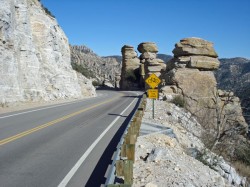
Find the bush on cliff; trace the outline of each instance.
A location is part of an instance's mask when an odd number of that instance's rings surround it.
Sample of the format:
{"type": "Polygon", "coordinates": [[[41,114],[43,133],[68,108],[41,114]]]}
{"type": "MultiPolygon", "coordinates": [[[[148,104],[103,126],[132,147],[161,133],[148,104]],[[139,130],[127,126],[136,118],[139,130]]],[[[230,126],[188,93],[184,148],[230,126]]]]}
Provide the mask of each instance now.
{"type": "Polygon", "coordinates": [[[185,108],[185,101],[183,97],[179,95],[177,96],[175,96],[172,101],[172,103],[173,103],[178,106],[183,108],[184,106],[185,108]]]}
{"type": "Polygon", "coordinates": [[[91,78],[94,78],[95,77],[92,71],[89,70],[81,65],[78,64],[72,63],[72,68],[76,71],[80,73],[86,77],[89,78],[93,77],[91,78]]]}
{"type": "Polygon", "coordinates": [[[41,4],[42,7],[46,13],[47,14],[54,18],[56,17],[42,4],[41,0],[38,0],[41,4]]]}

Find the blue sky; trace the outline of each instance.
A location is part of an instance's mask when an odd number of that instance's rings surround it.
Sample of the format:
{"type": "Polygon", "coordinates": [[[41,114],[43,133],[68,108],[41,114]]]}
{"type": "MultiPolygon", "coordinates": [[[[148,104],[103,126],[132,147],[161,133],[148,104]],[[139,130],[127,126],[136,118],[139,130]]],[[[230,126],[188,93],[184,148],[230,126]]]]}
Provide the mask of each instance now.
{"type": "Polygon", "coordinates": [[[59,24],[63,29],[69,39],[70,44],[75,45],[85,45],[89,47],[96,53],[101,56],[116,55],[121,55],[120,50],[123,45],[128,44],[137,48],[139,43],[149,41],[156,42],[160,53],[171,55],[175,44],[181,39],[187,37],[199,37],[213,42],[216,50],[220,58],[243,57],[250,59],[250,0],[59,0],[41,0],[44,5],[54,14],[59,24]]]}

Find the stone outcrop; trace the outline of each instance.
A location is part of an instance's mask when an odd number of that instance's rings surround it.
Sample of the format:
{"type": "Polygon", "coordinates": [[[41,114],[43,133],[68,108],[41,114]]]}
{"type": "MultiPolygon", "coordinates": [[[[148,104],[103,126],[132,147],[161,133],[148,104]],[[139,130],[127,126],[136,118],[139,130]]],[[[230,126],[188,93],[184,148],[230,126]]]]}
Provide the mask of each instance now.
{"type": "Polygon", "coordinates": [[[168,69],[172,69],[176,67],[178,68],[182,67],[193,68],[201,70],[214,70],[218,69],[219,65],[220,64],[218,59],[217,58],[218,56],[213,47],[213,43],[210,42],[199,38],[185,38],[175,45],[175,49],[173,50],[174,56],[174,58],[169,62],[168,69]]]}
{"type": "Polygon", "coordinates": [[[86,94],[89,95],[95,95],[94,87],[90,86],[86,89],[80,86],[79,80],[76,73],[72,68],[70,62],[70,50],[67,38],[62,30],[54,18],[46,14],[39,1],[29,0],[5,0],[0,2],[0,73],[1,77],[0,86],[0,102],[2,105],[19,101],[28,101],[49,100],[69,98],[79,98],[86,94]],[[92,94],[86,91],[90,89],[92,94]]]}
{"type": "Polygon", "coordinates": [[[213,43],[210,42],[202,39],[200,38],[196,38],[192,37],[194,38],[185,38],[181,40],[180,41],[180,42],[175,45],[175,49],[173,51],[174,55],[177,56],[187,56],[194,55],[207,56],[217,58],[218,56],[213,47],[213,43]]]}
{"type": "Polygon", "coordinates": [[[137,89],[140,87],[139,73],[140,61],[138,57],[137,58],[137,54],[132,46],[126,45],[124,45],[121,50],[122,54],[122,69],[120,85],[121,89],[126,90],[130,90],[137,89]]]}
{"type": "Polygon", "coordinates": [[[71,54],[71,63],[74,69],[78,70],[76,71],[80,71],[86,76],[96,82],[98,85],[111,87],[114,88],[114,87],[119,88],[119,84],[117,84],[117,80],[120,79],[119,77],[121,73],[121,62],[118,62],[116,58],[112,57],[101,57],[96,54],[90,49],[83,45],[81,46],[70,46],[71,54]]]}
{"type": "Polygon", "coordinates": [[[179,95],[185,103],[185,107],[194,115],[197,116],[200,123],[208,125],[217,124],[219,120],[225,119],[225,115],[229,119],[229,116],[237,116],[227,122],[227,127],[231,131],[238,131],[237,134],[245,134],[247,129],[246,123],[243,117],[239,101],[236,97],[228,96],[227,97],[223,96],[222,91],[217,91],[217,83],[212,70],[218,69],[219,63],[216,52],[214,51],[212,43],[198,38],[185,38],[175,45],[175,49],[173,50],[174,56],[167,65],[167,70],[164,76],[167,86],[161,90],[165,91],[166,98],[172,98],[168,95],[175,97],[179,95]]]}
{"type": "MultiPolygon", "coordinates": [[[[162,72],[165,71],[166,67],[164,61],[158,58],[157,57],[158,48],[155,43],[151,42],[144,42],[140,44],[139,43],[137,50],[142,53],[140,56],[140,63],[141,61],[140,70],[140,74],[144,82],[150,75],[154,73],[156,76],[160,77],[162,72]]],[[[146,89],[150,87],[146,84],[145,87],[146,89]]]]}

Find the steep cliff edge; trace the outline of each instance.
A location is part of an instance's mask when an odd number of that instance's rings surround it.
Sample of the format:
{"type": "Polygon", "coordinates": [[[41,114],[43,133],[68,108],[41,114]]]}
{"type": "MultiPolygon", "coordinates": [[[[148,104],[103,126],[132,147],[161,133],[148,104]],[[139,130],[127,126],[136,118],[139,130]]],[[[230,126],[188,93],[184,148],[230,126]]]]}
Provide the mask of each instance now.
{"type": "Polygon", "coordinates": [[[232,91],[236,94],[236,96],[240,98],[244,116],[249,126],[250,126],[250,96],[249,98],[250,90],[250,59],[243,58],[237,57],[238,58],[220,59],[221,63],[219,69],[215,72],[215,76],[218,82],[218,87],[225,90],[232,91]]]}
{"type": "Polygon", "coordinates": [[[46,14],[40,3],[36,0],[5,0],[0,2],[0,73],[1,77],[0,84],[0,103],[4,106],[5,104],[20,101],[31,101],[48,100],[72,98],[79,98],[83,96],[94,96],[96,91],[89,80],[79,75],[72,69],[70,61],[70,50],[67,38],[55,19],[49,15],[46,14]],[[80,83],[79,80],[84,81],[80,83]]]}

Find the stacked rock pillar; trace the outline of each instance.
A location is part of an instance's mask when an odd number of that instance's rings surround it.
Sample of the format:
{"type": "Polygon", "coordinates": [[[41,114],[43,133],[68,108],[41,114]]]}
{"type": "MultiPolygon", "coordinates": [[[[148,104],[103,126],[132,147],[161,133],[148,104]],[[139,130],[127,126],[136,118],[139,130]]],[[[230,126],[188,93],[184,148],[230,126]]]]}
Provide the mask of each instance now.
{"type": "Polygon", "coordinates": [[[217,83],[212,70],[216,70],[219,66],[218,56],[213,47],[213,43],[199,38],[185,38],[176,43],[173,52],[174,58],[170,60],[167,64],[167,72],[164,76],[167,86],[162,89],[169,93],[173,92],[174,94],[178,94],[182,96],[185,100],[186,106],[191,112],[201,116],[205,115],[202,111],[202,109],[207,107],[212,108],[213,106],[214,90],[215,92],[217,83]]]}
{"type": "MultiPolygon", "coordinates": [[[[157,55],[158,49],[155,43],[151,42],[145,42],[140,44],[139,44],[137,49],[138,49],[139,52],[143,54],[140,55],[141,68],[139,69],[141,69],[140,73],[143,80],[143,83],[153,72],[156,76],[161,77],[161,73],[165,70],[166,65],[165,65],[163,60],[157,58],[157,55]]],[[[145,86],[146,91],[149,87],[146,83],[145,86]]]]}
{"type": "Polygon", "coordinates": [[[124,90],[131,90],[135,89],[139,87],[139,80],[136,80],[136,77],[137,78],[135,73],[137,69],[139,72],[140,62],[140,61],[138,57],[137,58],[137,54],[132,46],[126,45],[125,44],[122,48],[121,53],[122,51],[122,70],[121,77],[120,88],[124,90]],[[133,79],[135,80],[130,80],[133,79]]]}

